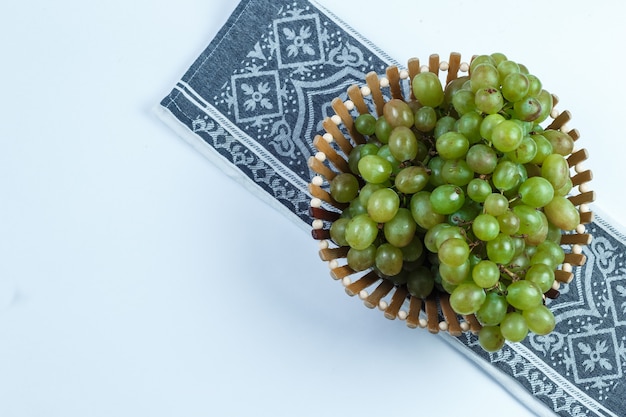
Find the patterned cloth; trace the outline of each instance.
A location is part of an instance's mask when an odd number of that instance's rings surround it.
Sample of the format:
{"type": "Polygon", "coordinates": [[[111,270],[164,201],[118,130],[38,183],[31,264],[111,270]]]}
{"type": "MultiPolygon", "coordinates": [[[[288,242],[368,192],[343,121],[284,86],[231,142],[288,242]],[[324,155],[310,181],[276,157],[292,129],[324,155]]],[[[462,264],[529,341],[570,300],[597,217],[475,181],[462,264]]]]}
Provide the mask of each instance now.
{"type": "MultiPolygon", "coordinates": [[[[311,142],[315,134],[322,132],[321,121],[334,113],[329,104],[334,97],[345,97],[348,85],[361,84],[369,71],[383,72],[387,66],[396,63],[368,41],[362,38],[327,10],[307,0],[243,0],[215,38],[160,104],[158,111],[164,120],[201,152],[252,191],[306,230],[310,230],[308,185],[311,175],[306,160],[315,152],[311,142]]],[[[560,298],[549,302],[557,321],[557,329],[548,336],[530,336],[522,343],[507,345],[498,353],[486,353],[479,347],[475,336],[469,334],[458,338],[442,336],[512,391],[539,401],[537,410],[548,408],[562,416],[626,416],[626,378],[626,267],[623,262],[625,237],[600,218],[588,227],[595,240],[583,250],[588,259],[586,266],[578,269],[573,285],[563,286],[560,298]]]]}

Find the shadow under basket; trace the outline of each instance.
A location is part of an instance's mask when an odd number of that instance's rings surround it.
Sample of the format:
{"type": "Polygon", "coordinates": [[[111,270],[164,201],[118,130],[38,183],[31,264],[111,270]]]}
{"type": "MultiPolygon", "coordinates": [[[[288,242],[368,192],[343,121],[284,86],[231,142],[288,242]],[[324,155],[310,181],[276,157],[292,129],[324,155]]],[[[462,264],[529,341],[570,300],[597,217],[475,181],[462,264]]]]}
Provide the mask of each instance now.
{"type": "MultiPolygon", "coordinates": [[[[349,267],[346,260],[349,246],[336,246],[330,238],[330,226],[348,205],[334,201],[328,190],[329,183],[337,174],[350,171],[346,157],[356,145],[366,143],[367,138],[356,131],[354,120],[359,114],[370,113],[377,118],[383,114],[383,106],[390,99],[402,99],[408,102],[414,100],[410,82],[418,73],[428,71],[436,73],[445,85],[459,77],[468,75],[469,64],[461,61],[461,54],[451,53],[448,61],[441,61],[437,54],[430,55],[427,65],[421,65],[418,58],[409,59],[406,70],[393,66],[387,67],[384,77],[372,72],[367,74],[364,85],[352,85],[347,90],[347,99],[336,98],[331,102],[335,115],[322,121],[326,134],[314,137],[313,145],[318,152],[308,162],[310,168],[316,174],[309,185],[309,191],[312,196],[310,214],[313,219],[312,237],[320,242],[319,257],[329,263],[331,278],[341,282],[349,296],[358,296],[368,308],[381,310],[386,318],[403,320],[409,328],[425,328],[432,333],[443,331],[458,337],[464,332],[477,333],[482,327],[474,315],[458,315],[451,307],[448,293],[436,289],[425,299],[412,296],[405,285],[397,285],[387,279],[381,277],[372,269],[358,272],[349,267]]],[[[565,251],[565,261],[555,270],[555,282],[551,289],[544,294],[545,298],[558,298],[560,286],[568,284],[574,279],[573,268],[584,265],[586,258],[581,248],[591,242],[591,235],[586,233],[585,225],[593,221],[593,215],[588,206],[595,198],[595,193],[589,189],[589,183],[592,179],[592,171],[584,169],[582,163],[589,158],[586,149],[576,149],[566,157],[573,186],[568,198],[580,213],[580,225],[571,232],[563,232],[560,242],[565,251]]],[[[568,110],[560,112],[556,109],[558,98],[553,95],[554,107],[548,119],[543,124],[545,129],[559,130],[567,134],[576,142],[579,138],[579,131],[566,127],[572,116],[568,110]]]]}

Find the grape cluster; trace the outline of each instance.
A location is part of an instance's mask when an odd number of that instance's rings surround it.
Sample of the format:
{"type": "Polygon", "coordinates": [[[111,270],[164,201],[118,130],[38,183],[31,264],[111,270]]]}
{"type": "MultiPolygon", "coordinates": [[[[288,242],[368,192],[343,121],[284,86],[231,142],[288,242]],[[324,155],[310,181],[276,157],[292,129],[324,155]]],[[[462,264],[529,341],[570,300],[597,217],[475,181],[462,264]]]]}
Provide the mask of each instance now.
{"type": "Polygon", "coordinates": [[[450,293],[450,305],[457,314],[474,315],[482,325],[479,335],[479,343],[487,351],[499,350],[506,341],[522,341],[530,331],[543,336],[555,327],[555,318],[542,300],[555,281],[555,270],[563,263],[565,254],[560,242],[562,231],[574,230],[580,223],[579,212],[567,197],[572,187],[567,156],[572,153],[574,142],[569,135],[559,130],[541,127],[553,109],[553,97],[527,68],[499,53],[476,56],[471,62],[468,75],[456,79],[443,86],[438,76],[431,72],[422,72],[413,77],[410,84],[414,100],[391,99],[385,103],[382,116],[365,113],[355,117],[355,129],[368,140],[353,148],[347,158],[350,171],[337,174],[330,182],[330,194],[335,201],[346,204],[346,208],[330,228],[330,237],[338,246],[348,246],[347,263],[355,272],[370,269],[399,286],[404,284],[412,296],[426,298],[435,289],[450,293]]]}

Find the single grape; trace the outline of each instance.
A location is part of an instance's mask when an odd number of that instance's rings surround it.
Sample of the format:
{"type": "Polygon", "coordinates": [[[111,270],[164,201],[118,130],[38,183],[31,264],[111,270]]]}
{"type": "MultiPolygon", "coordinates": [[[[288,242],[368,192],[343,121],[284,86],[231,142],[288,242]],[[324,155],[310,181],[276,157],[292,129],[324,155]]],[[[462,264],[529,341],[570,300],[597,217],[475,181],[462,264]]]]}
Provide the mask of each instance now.
{"type": "Polygon", "coordinates": [[[515,252],[515,248],[513,240],[510,236],[500,233],[496,238],[487,242],[486,248],[488,259],[498,264],[508,264],[513,259],[515,252]]]}
{"type": "Polygon", "coordinates": [[[536,144],[536,152],[534,157],[529,162],[533,164],[542,164],[545,158],[549,155],[553,153],[553,149],[551,144],[543,135],[535,134],[530,136],[536,144]]]}
{"type": "Polygon", "coordinates": [[[525,164],[531,162],[535,157],[537,153],[537,145],[534,139],[530,135],[526,135],[522,140],[519,146],[513,151],[506,153],[506,156],[512,161],[519,164],[525,164]]]}
{"type": "Polygon", "coordinates": [[[412,81],[412,90],[416,99],[424,106],[436,107],[443,103],[444,97],[444,91],[440,81],[437,75],[431,72],[421,72],[414,77],[412,81]]]}
{"type": "Polygon", "coordinates": [[[471,272],[472,278],[475,284],[482,288],[490,288],[494,286],[499,282],[500,276],[500,272],[499,268],[497,264],[489,260],[482,260],[477,264],[475,265],[471,272]]]}
{"type": "Polygon", "coordinates": [[[444,159],[438,156],[433,156],[428,163],[428,168],[430,171],[429,184],[436,187],[437,186],[442,185],[446,183],[443,179],[441,173],[442,175],[442,168],[445,162],[444,159]]]}
{"type": "Polygon", "coordinates": [[[537,97],[540,93],[542,90],[542,84],[540,80],[536,76],[531,74],[527,74],[527,77],[529,81],[529,87],[528,96],[533,97],[537,97]]]}
{"type": "Polygon", "coordinates": [[[349,218],[339,218],[332,223],[329,231],[330,235],[332,241],[339,246],[347,246],[349,245],[345,237],[346,232],[346,228],[350,220],[349,218]]]}
{"type": "Polygon", "coordinates": [[[361,250],[365,249],[374,243],[378,234],[378,224],[366,214],[361,214],[351,219],[350,219],[345,228],[345,240],[351,248],[352,247],[361,250]]]}
{"type": "Polygon", "coordinates": [[[571,154],[574,149],[574,142],[573,138],[566,133],[565,133],[558,130],[548,129],[541,133],[550,143],[552,146],[552,151],[566,157],[571,154]]]}
{"type": "Polygon", "coordinates": [[[483,88],[478,90],[475,95],[475,104],[477,109],[482,112],[488,114],[495,114],[499,112],[502,108],[504,104],[504,100],[498,88],[489,87],[487,88],[483,88]]]}
{"type": "Polygon", "coordinates": [[[383,110],[383,115],[390,125],[394,128],[399,126],[410,127],[414,126],[414,115],[413,111],[405,101],[401,99],[392,99],[385,103],[383,110]]]}
{"type": "Polygon", "coordinates": [[[467,152],[466,157],[466,161],[469,167],[476,173],[485,175],[493,172],[498,163],[498,157],[495,151],[490,147],[482,143],[478,143],[471,146],[467,152]]]}
{"type": "Polygon", "coordinates": [[[493,129],[499,124],[506,120],[504,116],[500,114],[496,113],[494,114],[490,114],[484,117],[483,121],[480,127],[480,134],[485,140],[491,141],[493,129]]]}
{"type": "Polygon", "coordinates": [[[347,255],[347,264],[355,271],[363,271],[374,266],[375,262],[376,251],[377,249],[375,245],[371,245],[366,248],[362,250],[360,250],[353,248],[349,248],[347,255]]]}
{"type": "Polygon", "coordinates": [[[492,177],[492,181],[495,188],[503,192],[514,189],[520,183],[521,177],[521,173],[518,164],[508,160],[501,160],[494,170],[492,177]]]}
{"type": "Polygon", "coordinates": [[[469,278],[471,269],[471,264],[468,258],[465,262],[458,266],[451,266],[447,264],[443,263],[439,264],[439,273],[442,279],[452,284],[458,285],[465,281],[469,278]]]}
{"type": "Polygon", "coordinates": [[[529,330],[538,335],[546,335],[550,333],[554,330],[556,322],[554,315],[546,306],[540,304],[532,308],[524,310],[522,314],[528,324],[529,330]]]}
{"type": "Polygon", "coordinates": [[[386,222],[383,227],[383,232],[387,242],[397,247],[401,248],[411,243],[415,235],[417,225],[413,218],[409,209],[401,207],[392,219],[386,222]]]}
{"type": "Polygon", "coordinates": [[[491,186],[488,181],[483,179],[477,178],[473,178],[467,185],[466,193],[469,198],[474,201],[480,203],[484,202],[488,196],[492,194],[492,190],[491,186]]]}
{"type": "Polygon", "coordinates": [[[421,237],[418,235],[414,235],[413,238],[409,244],[401,248],[403,259],[405,262],[414,262],[419,260],[424,252],[424,244],[421,237]]]}
{"type": "Polygon", "coordinates": [[[367,207],[368,202],[370,197],[372,193],[376,191],[387,187],[383,184],[378,184],[366,183],[361,189],[358,195],[358,198],[362,206],[367,207]]]}
{"type": "Polygon", "coordinates": [[[334,200],[341,203],[347,203],[353,200],[357,195],[359,191],[359,185],[358,180],[352,173],[340,173],[333,178],[330,183],[330,193],[334,200]]]}
{"type": "Polygon", "coordinates": [[[526,310],[539,305],[542,303],[542,293],[537,285],[530,281],[524,280],[519,280],[510,284],[507,288],[507,293],[506,298],[508,303],[517,309],[522,310],[526,310]]]}
{"type": "Polygon", "coordinates": [[[452,100],[452,105],[459,115],[463,115],[472,112],[476,111],[476,106],[474,98],[474,93],[468,90],[460,89],[453,95],[452,100]]]}
{"type": "Polygon", "coordinates": [[[497,69],[499,76],[499,84],[503,84],[505,79],[512,74],[516,74],[520,73],[520,69],[519,64],[513,61],[507,59],[502,61],[497,65],[497,69]]]}
{"type": "Polygon", "coordinates": [[[527,76],[521,73],[517,72],[518,73],[511,73],[506,75],[502,82],[502,94],[504,98],[510,102],[516,102],[524,98],[528,93],[530,83],[527,76]]]}
{"type": "Polygon", "coordinates": [[[492,131],[491,138],[494,147],[501,152],[505,153],[514,151],[520,146],[524,137],[524,133],[520,125],[510,120],[505,120],[494,127],[492,131]]]}
{"type": "Polygon", "coordinates": [[[358,170],[365,181],[372,183],[383,183],[389,179],[393,170],[392,164],[384,158],[378,155],[365,155],[358,161],[358,170]]]}
{"type": "Polygon", "coordinates": [[[414,159],[417,155],[418,149],[418,145],[416,136],[410,128],[403,126],[398,126],[393,129],[389,137],[388,145],[391,153],[397,161],[405,161],[414,159]]]}
{"type": "Polygon", "coordinates": [[[383,243],[376,249],[375,264],[376,268],[385,276],[393,276],[398,274],[401,272],[403,263],[402,253],[400,249],[389,243],[383,243]]]}
{"type": "Polygon", "coordinates": [[[383,144],[379,149],[376,155],[381,157],[386,160],[390,163],[392,167],[392,171],[391,176],[396,175],[400,171],[401,167],[401,163],[395,158],[391,152],[390,146],[387,144],[383,144]]]}
{"type": "Polygon", "coordinates": [[[396,176],[394,182],[394,184],[399,192],[406,194],[414,194],[422,190],[428,183],[429,179],[429,175],[426,169],[421,166],[410,166],[400,170],[396,176]]]}
{"type": "Polygon", "coordinates": [[[444,184],[435,188],[430,195],[430,201],[432,205],[432,209],[437,213],[444,215],[451,214],[460,209],[463,205],[465,201],[465,195],[463,191],[460,187],[450,184],[444,184]]]}
{"type": "Polygon", "coordinates": [[[503,320],[506,315],[509,305],[504,296],[499,294],[496,292],[488,292],[484,302],[475,315],[478,321],[484,326],[496,326],[503,320]]]}
{"type": "Polygon", "coordinates": [[[552,184],[554,189],[559,189],[565,185],[569,176],[569,166],[565,157],[559,154],[553,153],[545,157],[541,167],[541,176],[547,179],[552,184]]]}
{"type": "Polygon", "coordinates": [[[525,279],[535,284],[539,289],[543,293],[547,292],[552,286],[555,280],[554,268],[542,263],[538,263],[533,265],[526,271],[525,279]]]}
{"type": "Polygon", "coordinates": [[[440,247],[439,246],[438,256],[441,262],[453,267],[459,267],[468,259],[470,251],[468,244],[464,239],[456,238],[450,238],[442,243],[440,247]]]}
{"type": "Polygon", "coordinates": [[[472,224],[472,230],[475,236],[479,239],[483,241],[489,241],[495,239],[499,235],[500,231],[499,224],[497,218],[489,214],[484,213],[477,215],[472,224]]]}
{"type": "Polygon", "coordinates": [[[520,224],[521,223],[519,218],[512,210],[508,210],[508,211],[498,216],[497,217],[501,232],[508,235],[514,235],[519,232],[520,224]]]}
{"type": "Polygon", "coordinates": [[[534,208],[539,208],[544,206],[553,200],[554,194],[554,189],[551,183],[546,179],[542,177],[532,177],[523,182],[519,189],[519,194],[523,203],[534,208]]]}
{"type": "Polygon", "coordinates": [[[354,123],[356,129],[360,134],[368,136],[375,134],[376,122],[376,118],[372,115],[368,113],[364,113],[356,117],[354,123]]]}
{"type": "Polygon", "coordinates": [[[495,352],[499,350],[504,346],[505,340],[500,330],[500,326],[485,326],[481,328],[478,334],[478,340],[480,345],[485,351],[490,352],[495,352]]]}
{"type": "Polygon", "coordinates": [[[456,119],[451,116],[443,116],[437,120],[433,133],[433,137],[436,139],[445,133],[455,130],[456,123],[456,119]]]}
{"type": "Polygon", "coordinates": [[[503,195],[499,193],[493,193],[486,197],[483,205],[484,213],[489,214],[496,217],[506,213],[509,208],[509,202],[507,198],[503,195]]]}
{"type": "Polygon", "coordinates": [[[474,57],[470,63],[470,75],[478,65],[485,63],[495,66],[497,65],[495,60],[492,56],[488,55],[479,55],[475,57],[474,57]]]}
{"type": "Polygon", "coordinates": [[[373,192],[368,200],[367,207],[367,213],[372,220],[378,223],[384,223],[389,221],[397,214],[400,204],[400,200],[398,194],[393,190],[389,188],[382,188],[373,192]]]}
{"type": "Polygon", "coordinates": [[[414,119],[414,125],[416,129],[422,132],[428,132],[432,131],[435,127],[437,120],[437,116],[436,112],[433,107],[427,106],[423,106],[415,112],[414,119]]]}
{"type": "Polygon", "coordinates": [[[486,88],[492,88],[497,89],[500,85],[499,79],[499,75],[498,71],[495,66],[488,63],[484,63],[475,66],[471,73],[471,88],[473,93],[486,88]]]}
{"type": "MultiPolygon", "coordinates": [[[[454,231],[452,236],[447,233],[443,233],[444,229],[452,229],[454,226],[446,222],[442,222],[437,224],[432,225],[432,227],[428,228],[425,234],[423,239],[426,249],[433,253],[437,253],[440,245],[443,241],[438,242],[439,235],[445,236],[445,240],[451,237],[463,237],[458,232],[454,231]]],[[[458,227],[454,229],[459,230],[458,227]]]]}
{"type": "Polygon", "coordinates": [[[435,282],[434,277],[430,269],[423,266],[419,266],[414,270],[409,272],[406,285],[409,292],[413,297],[424,298],[428,297],[433,290],[435,282]]]}
{"type": "Polygon", "coordinates": [[[541,106],[541,111],[538,117],[533,121],[536,123],[541,123],[546,120],[551,113],[552,112],[554,103],[552,94],[545,90],[541,90],[541,92],[536,96],[541,106]]]}
{"type": "Polygon", "coordinates": [[[560,229],[569,231],[575,229],[580,223],[580,216],[579,212],[570,200],[562,196],[555,196],[544,208],[545,215],[549,221],[560,228],[560,229]]]}
{"type": "Polygon", "coordinates": [[[474,171],[470,168],[465,160],[461,159],[456,159],[452,160],[446,160],[442,166],[441,175],[445,182],[461,187],[467,185],[474,177],[474,171]]]}
{"type": "Polygon", "coordinates": [[[457,132],[452,132],[452,131],[443,134],[436,139],[435,146],[439,156],[447,160],[463,158],[469,150],[469,141],[465,136],[457,132]]]}
{"type": "Polygon", "coordinates": [[[376,137],[380,142],[384,144],[388,143],[389,137],[393,128],[391,125],[383,115],[378,118],[376,122],[375,129],[375,133],[376,137]]]}
{"type": "Polygon", "coordinates": [[[522,314],[514,311],[515,312],[509,312],[504,318],[500,324],[500,329],[503,337],[507,340],[511,342],[520,342],[525,339],[528,333],[528,326],[522,314]]]}
{"type": "Polygon", "coordinates": [[[479,112],[471,111],[464,114],[460,117],[456,123],[456,131],[461,134],[465,136],[469,141],[470,145],[478,143],[482,140],[480,133],[480,127],[483,121],[483,118],[479,112]]]}
{"type": "Polygon", "coordinates": [[[378,146],[372,143],[365,144],[360,144],[354,147],[350,153],[348,157],[348,161],[349,167],[351,172],[356,175],[360,175],[358,168],[358,164],[360,160],[363,156],[372,154],[374,155],[378,152],[379,148],[378,146]]]}
{"type": "Polygon", "coordinates": [[[450,296],[450,305],[457,314],[467,315],[472,314],[479,310],[486,298],[485,290],[472,282],[465,282],[456,287],[450,296]]]}

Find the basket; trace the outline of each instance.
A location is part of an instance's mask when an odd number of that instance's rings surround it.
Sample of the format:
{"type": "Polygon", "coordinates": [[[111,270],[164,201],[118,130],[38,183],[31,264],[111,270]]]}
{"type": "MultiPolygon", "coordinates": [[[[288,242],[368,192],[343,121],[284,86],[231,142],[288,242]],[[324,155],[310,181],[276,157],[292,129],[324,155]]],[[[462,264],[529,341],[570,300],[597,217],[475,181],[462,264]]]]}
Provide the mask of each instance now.
{"type": "MultiPolygon", "coordinates": [[[[323,121],[324,134],[315,137],[313,143],[317,153],[309,159],[308,164],[314,175],[309,185],[309,190],[311,197],[312,237],[320,242],[319,255],[321,260],[328,263],[331,277],[341,283],[348,295],[360,298],[366,307],[381,310],[388,320],[403,320],[409,328],[423,328],[432,333],[445,332],[458,337],[465,332],[478,333],[482,326],[474,315],[458,315],[451,308],[448,292],[435,290],[425,299],[412,296],[405,285],[398,285],[370,270],[356,272],[345,262],[349,247],[335,245],[330,238],[329,227],[347,205],[334,201],[328,190],[329,181],[338,173],[351,172],[346,158],[355,145],[365,143],[366,138],[355,129],[354,120],[359,114],[370,113],[376,117],[380,116],[385,102],[391,99],[415,100],[411,88],[411,80],[420,72],[429,71],[435,73],[445,84],[469,72],[470,64],[462,62],[460,53],[451,53],[447,61],[442,61],[437,54],[430,55],[427,65],[421,65],[418,58],[409,59],[405,70],[390,65],[383,77],[373,72],[366,74],[364,86],[352,85],[347,90],[347,101],[336,97],[331,104],[335,114],[323,121]]],[[[560,242],[565,251],[565,259],[555,272],[555,281],[552,288],[544,293],[544,297],[553,299],[559,296],[559,286],[569,284],[574,278],[573,268],[584,265],[586,257],[582,252],[582,246],[590,244],[592,236],[586,232],[585,225],[593,221],[593,214],[588,205],[595,200],[595,193],[589,189],[589,183],[592,179],[592,172],[581,165],[589,156],[585,149],[574,150],[567,158],[573,187],[568,197],[580,213],[580,224],[574,231],[563,233],[560,242]]],[[[575,141],[579,139],[579,132],[566,126],[572,116],[568,110],[560,112],[556,109],[558,98],[553,95],[554,106],[549,118],[543,123],[546,129],[555,129],[566,133],[575,141]]]]}

